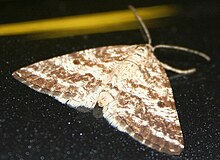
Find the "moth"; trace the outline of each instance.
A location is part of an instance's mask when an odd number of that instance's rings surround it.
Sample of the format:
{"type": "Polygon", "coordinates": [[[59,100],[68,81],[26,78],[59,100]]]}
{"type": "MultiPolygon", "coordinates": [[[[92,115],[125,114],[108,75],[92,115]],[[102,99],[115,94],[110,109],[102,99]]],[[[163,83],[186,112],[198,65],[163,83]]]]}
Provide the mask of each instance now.
{"type": "Polygon", "coordinates": [[[148,39],[148,43],[144,44],[125,45],[107,46],[84,50],[38,62],[28,66],[21,68],[12,74],[18,80],[35,90],[53,97],[59,101],[72,107],[77,109],[83,106],[91,111],[97,105],[102,108],[103,116],[110,124],[119,130],[128,134],[136,140],[145,145],[160,152],[164,152],[171,155],[179,155],[184,148],[183,135],[180,124],[171,87],[165,69],[181,74],[193,73],[196,69],[181,70],[170,66],[159,61],[154,55],[154,51],[159,48],[166,48],[184,51],[199,55],[207,60],[211,59],[203,53],[183,47],[168,45],[160,45],[152,46],[151,38],[147,28],[133,6],[129,6],[140,23],[148,39]]]}

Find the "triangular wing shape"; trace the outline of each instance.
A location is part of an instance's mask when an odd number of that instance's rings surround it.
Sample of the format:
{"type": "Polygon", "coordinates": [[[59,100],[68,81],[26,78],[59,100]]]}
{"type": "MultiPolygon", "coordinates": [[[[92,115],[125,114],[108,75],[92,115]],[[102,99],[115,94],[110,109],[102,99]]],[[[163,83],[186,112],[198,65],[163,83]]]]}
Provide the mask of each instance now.
{"type": "Polygon", "coordinates": [[[128,57],[117,69],[117,73],[113,76],[112,81],[110,81],[102,92],[98,103],[103,107],[103,115],[111,124],[120,130],[127,133],[140,142],[156,150],[170,154],[180,154],[184,147],[183,142],[183,137],[176,109],[172,91],[166,72],[152,52],[151,49],[144,46],[139,46],[133,51],[133,55],[128,57]]]}
{"type": "Polygon", "coordinates": [[[140,142],[154,149],[171,154],[179,154],[183,148],[183,137],[178,117],[176,110],[172,92],[169,81],[165,72],[158,61],[149,48],[145,46],[136,45],[128,46],[124,45],[122,46],[113,46],[103,47],[85,50],[39,62],[20,69],[13,73],[14,77],[27,85],[31,88],[54,97],[61,102],[69,105],[75,108],[82,106],[92,109],[98,101],[99,105],[103,107],[104,117],[114,126],[120,130],[126,132],[140,142]]]}
{"type": "Polygon", "coordinates": [[[56,98],[59,102],[66,103],[75,108],[79,106],[83,106],[90,109],[94,107],[97,101],[99,94],[102,89],[102,81],[109,78],[109,74],[112,70],[114,68],[129,55],[126,54],[130,48],[133,49],[133,47],[125,46],[109,46],[89,49],[61,56],[38,62],[28,66],[22,68],[14,72],[13,75],[18,80],[39,92],[44,93],[56,98]]]}

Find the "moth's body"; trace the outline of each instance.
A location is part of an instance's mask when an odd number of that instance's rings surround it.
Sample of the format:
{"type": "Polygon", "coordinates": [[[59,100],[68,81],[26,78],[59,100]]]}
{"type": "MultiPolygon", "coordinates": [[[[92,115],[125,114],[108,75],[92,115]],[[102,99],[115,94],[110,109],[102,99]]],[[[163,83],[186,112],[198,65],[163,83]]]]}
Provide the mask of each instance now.
{"type": "Polygon", "coordinates": [[[117,46],[109,46],[85,50],[70,54],[65,55],[36,63],[32,65],[22,68],[12,75],[32,88],[40,92],[45,93],[56,98],[60,102],[65,103],[75,108],[82,106],[92,110],[98,102],[99,107],[103,107],[103,116],[115,127],[122,131],[127,133],[140,142],[154,149],[171,154],[179,154],[183,148],[183,137],[178,117],[175,106],[171,87],[164,69],[151,50],[147,45],[121,45],[117,46]]]}

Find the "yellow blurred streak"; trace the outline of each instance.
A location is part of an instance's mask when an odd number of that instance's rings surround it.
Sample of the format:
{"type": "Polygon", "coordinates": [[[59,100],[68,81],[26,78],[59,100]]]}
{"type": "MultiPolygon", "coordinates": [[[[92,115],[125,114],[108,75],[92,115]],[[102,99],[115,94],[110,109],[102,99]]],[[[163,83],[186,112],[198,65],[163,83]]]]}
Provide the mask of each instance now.
{"type": "MultiPolygon", "coordinates": [[[[88,33],[88,30],[78,30],[76,33],[76,30],[68,30],[56,32],[56,31],[33,34],[29,36],[28,37],[28,38],[33,39],[46,39],[59,38],[72,36],[81,35],[91,34],[104,33],[112,32],[117,31],[121,31],[134,30],[140,28],[137,22],[138,21],[136,21],[132,23],[128,23],[120,25],[113,25],[109,27],[110,26],[103,26],[102,28],[98,28],[90,29],[88,33]]],[[[147,27],[149,28],[154,27],[163,26],[167,25],[168,22],[167,21],[155,20],[153,22],[149,21],[147,21],[147,27]]]]}
{"type": "MultiPolygon", "coordinates": [[[[76,35],[85,34],[105,32],[121,30],[125,29],[126,31],[129,27],[130,29],[135,27],[130,24],[136,20],[131,10],[122,10],[120,11],[105,12],[99,13],[90,14],[71,16],[63,17],[48,19],[39,20],[23,22],[7,24],[0,25],[0,36],[13,35],[29,34],[44,33],[49,33],[51,32],[56,33],[60,32],[65,35],[68,35],[68,31],[72,35],[76,35]]],[[[139,8],[136,9],[143,20],[150,20],[176,15],[179,10],[177,6],[173,5],[161,5],[158,6],[139,8]]],[[[54,37],[59,37],[58,33],[57,36],[54,37]]]]}

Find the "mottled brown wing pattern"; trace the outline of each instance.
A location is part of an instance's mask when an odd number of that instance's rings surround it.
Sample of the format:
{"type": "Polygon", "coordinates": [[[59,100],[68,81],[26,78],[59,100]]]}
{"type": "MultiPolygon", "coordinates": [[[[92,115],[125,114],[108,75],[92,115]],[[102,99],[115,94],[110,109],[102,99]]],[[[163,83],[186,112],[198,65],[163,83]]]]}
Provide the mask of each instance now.
{"type": "Polygon", "coordinates": [[[99,102],[100,105],[104,106],[103,111],[104,117],[114,126],[120,130],[126,132],[140,142],[156,150],[170,154],[180,154],[183,148],[183,137],[176,109],[172,91],[167,75],[157,59],[151,51],[144,46],[140,46],[134,50],[134,54],[130,56],[118,66],[117,73],[113,76],[112,81],[108,83],[106,88],[101,92],[99,102]]]}
{"type": "Polygon", "coordinates": [[[54,97],[61,102],[76,108],[83,106],[92,109],[97,102],[103,109],[103,115],[111,124],[120,130],[127,133],[140,142],[154,149],[171,154],[179,154],[183,148],[183,138],[178,117],[175,106],[171,87],[169,81],[165,72],[149,47],[145,45],[123,45],[119,46],[112,46],[89,49],[53,58],[24,67],[14,72],[13,76],[17,79],[26,84],[31,88],[54,97]]]}
{"type": "Polygon", "coordinates": [[[133,50],[134,46],[106,46],[108,47],[103,47],[85,50],[53,58],[35,63],[26,67],[21,68],[13,73],[14,77],[27,85],[31,88],[39,92],[47,94],[54,97],[59,101],[63,103],[67,103],[73,107],[84,106],[88,108],[93,108],[97,101],[98,96],[102,89],[102,81],[109,79],[110,74],[115,67],[128,56],[129,50],[133,50]]]}

